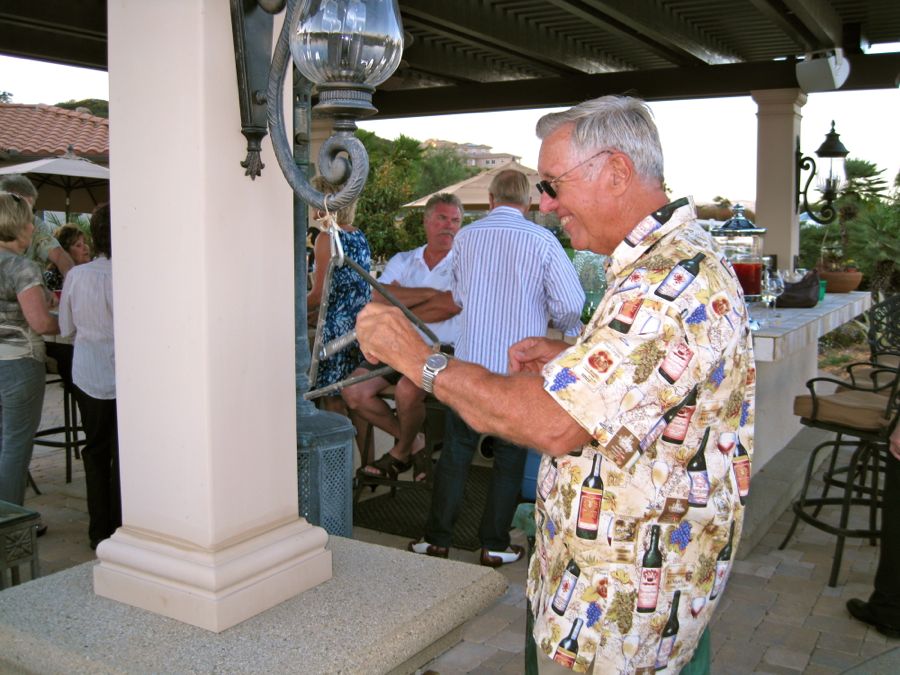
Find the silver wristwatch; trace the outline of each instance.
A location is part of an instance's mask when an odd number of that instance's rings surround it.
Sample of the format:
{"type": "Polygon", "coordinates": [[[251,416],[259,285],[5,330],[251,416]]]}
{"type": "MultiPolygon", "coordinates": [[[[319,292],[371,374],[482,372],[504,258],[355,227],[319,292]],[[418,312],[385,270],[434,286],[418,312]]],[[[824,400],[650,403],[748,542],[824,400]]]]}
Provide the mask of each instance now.
{"type": "Polygon", "coordinates": [[[449,362],[449,356],[441,352],[437,352],[428,356],[423,367],[422,384],[424,391],[430,394],[433,393],[434,380],[439,373],[446,368],[449,362]]]}

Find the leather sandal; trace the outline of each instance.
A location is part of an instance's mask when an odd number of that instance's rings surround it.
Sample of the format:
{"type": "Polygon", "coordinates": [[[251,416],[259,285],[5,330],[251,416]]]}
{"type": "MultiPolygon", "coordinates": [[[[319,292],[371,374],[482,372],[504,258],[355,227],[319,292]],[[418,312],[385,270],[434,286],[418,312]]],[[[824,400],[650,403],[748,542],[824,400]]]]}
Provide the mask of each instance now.
{"type": "Polygon", "coordinates": [[[524,556],[524,547],[512,544],[504,551],[495,551],[484,548],[481,549],[480,563],[482,566],[497,567],[516,562],[524,556]]]}
{"type": "Polygon", "coordinates": [[[377,478],[386,478],[390,480],[396,480],[399,474],[409,470],[413,464],[412,462],[404,462],[396,458],[388,452],[378,459],[360,469],[361,475],[377,478]],[[375,471],[369,470],[374,469],[375,471]]]}
{"type": "Polygon", "coordinates": [[[417,554],[421,554],[433,557],[445,558],[445,559],[449,557],[449,548],[430,544],[423,539],[410,541],[406,549],[409,551],[417,554]]]}

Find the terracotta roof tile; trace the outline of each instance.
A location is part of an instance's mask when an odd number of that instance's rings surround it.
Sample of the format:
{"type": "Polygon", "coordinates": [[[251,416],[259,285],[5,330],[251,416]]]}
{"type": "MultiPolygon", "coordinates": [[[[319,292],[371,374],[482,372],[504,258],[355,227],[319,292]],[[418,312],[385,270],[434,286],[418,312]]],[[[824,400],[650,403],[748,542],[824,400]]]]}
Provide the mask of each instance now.
{"type": "Polygon", "coordinates": [[[86,112],[78,112],[44,104],[10,104],[0,103],[0,162],[22,162],[37,158],[62,155],[71,144],[76,154],[108,165],[109,147],[109,120],[86,112]]]}

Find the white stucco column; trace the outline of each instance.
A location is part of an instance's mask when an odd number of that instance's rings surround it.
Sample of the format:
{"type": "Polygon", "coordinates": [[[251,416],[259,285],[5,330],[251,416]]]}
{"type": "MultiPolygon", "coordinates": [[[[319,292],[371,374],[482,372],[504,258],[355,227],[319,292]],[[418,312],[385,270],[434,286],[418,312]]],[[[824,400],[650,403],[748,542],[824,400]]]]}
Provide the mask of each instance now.
{"type": "Polygon", "coordinates": [[[246,152],[240,126],[229,4],[220,0],[182,0],[163,2],[109,2],[109,57],[117,390],[124,525],[99,547],[94,579],[96,593],[214,631],[227,628],[331,577],[331,553],[325,550],[327,534],[298,517],[293,314],[292,196],[266,140],[263,176],[251,182],[239,165],[246,152]]]}
{"type": "Polygon", "coordinates": [[[777,254],[779,267],[786,268],[793,266],[793,258],[799,251],[799,225],[796,209],[796,143],[800,133],[801,109],[808,97],[801,90],[792,88],[752,91],[752,98],[758,104],[756,224],[767,229],[764,241],[764,254],[777,254]]]}

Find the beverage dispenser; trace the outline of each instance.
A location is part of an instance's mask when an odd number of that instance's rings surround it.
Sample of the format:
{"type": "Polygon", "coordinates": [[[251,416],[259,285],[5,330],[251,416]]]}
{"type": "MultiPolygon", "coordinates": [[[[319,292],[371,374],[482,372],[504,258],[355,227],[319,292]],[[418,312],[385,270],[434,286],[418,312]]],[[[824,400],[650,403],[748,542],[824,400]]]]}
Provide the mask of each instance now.
{"type": "Polygon", "coordinates": [[[744,293],[747,302],[754,302],[760,300],[762,289],[763,257],[763,239],[766,229],[757,227],[744,215],[745,207],[737,203],[733,208],[733,216],[718,228],[711,230],[711,235],[715,237],[734,269],[744,293]]]}

